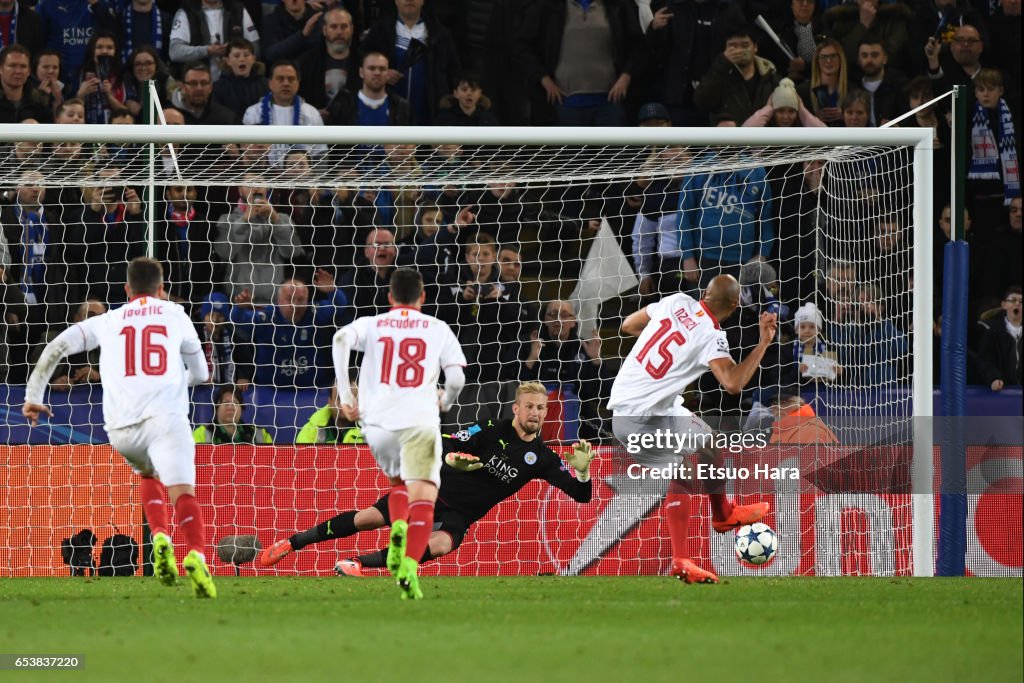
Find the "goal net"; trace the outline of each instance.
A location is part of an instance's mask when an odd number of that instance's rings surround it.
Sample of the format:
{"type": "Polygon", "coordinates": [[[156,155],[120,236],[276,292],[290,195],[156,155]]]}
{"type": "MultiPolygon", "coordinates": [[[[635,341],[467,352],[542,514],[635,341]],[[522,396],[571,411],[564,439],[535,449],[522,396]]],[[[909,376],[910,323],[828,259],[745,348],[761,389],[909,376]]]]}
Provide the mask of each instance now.
{"type": "MultiPolygon", "coordinates": [[[[332,401],[331,337],[340,324],[387,310],[387,281],[393,267],[415,267],[426,280],[426,310],[452,325],[469,359],[467,388],[443,421],[446,434],[507,417],[519,382],[542,381],[550,395],[542,437],[557,449],[583,437],[597,444],[593,501],[582,505],[541,481],[531,482],[472,527],[459,550],[426,566],[440,574],[664,574],[672,556],[661,512],[667,482],[638,473],[611,434],[607,397],[620,363],[637,349],[619,329],[624,317],[663,296],[682,291],[697,297],[712,276],[728,272],[742,284],[741,307],[722,325],[737,361],[754,349],[760,312],[778,313],[780,331],[755,377],[739,397],[726,394],[709,373],[681,394],[686,405],[724,435],[758,437],[757,447],[725,452],[725,464],[752,472],[727,484],[740,501],[769,500],[781,548],[772,563],[757,570],[741,567],[732,551],[732,534],[714,534],[704,497],[691,525],[691,556],[722,574],[931,574],[932,550],[931,441],[910,419],[931,412],[931,336],[911,334],[930,325],[930,137],[915,130],[631,129],[480,129],[97,126],[0,127],[4,290],[2,388],[6,418],[0,429],[0,575],[62,575],[89,556],[99,565],[104,540],[121,533],[144,545],[146,536],[136,484],[126,464],[106,445],[96,351],[65,360],[49,382],[53,417],[31,430],[19,416],[26,378],[43,345],[68,325],[125,303],[125,264],[134,256],[151,255],[163,261],[169,296],[192,315],[204,344],[214,383],[193,390],[199,495],[212,541],[253,534],[264,547],[344,510],[369,507],[387,488],[355,425],[343,422],[332,401]],[[82,528],[95,533],[96,547],[77,548],[82,528]],[[772,476],[795,467],[798,479],[772,476]]],[[[386,535],[377,530],[309,547],[264,572],[327,574],[337,560],[382,548],[386,535]]],[[[527,472],[530,462],[503,465],[527,472]]],[[[217,573],[233,569],[215,559],[217,573]]]]}

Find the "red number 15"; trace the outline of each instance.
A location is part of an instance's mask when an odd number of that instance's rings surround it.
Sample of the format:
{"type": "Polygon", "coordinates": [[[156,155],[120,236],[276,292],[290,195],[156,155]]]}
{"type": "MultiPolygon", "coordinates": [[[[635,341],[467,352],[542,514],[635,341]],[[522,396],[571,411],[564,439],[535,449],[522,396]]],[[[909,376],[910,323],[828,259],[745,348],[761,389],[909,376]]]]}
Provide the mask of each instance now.
{"type": "Polygon", "coordinates": [[[645,370],[655,379],[660,379],[664,377],[672,365],[673,359],[670,346],[674,344],[681,346],[687,341],[680,332],[674,331],[668,334],[672,327],[672,322],[668,319],[663,319],[657,331],[640,350],[636,357],[637,361],[642,364],[645,370]],[[657,352],[661,359],[659,363],[655,364],[650,361],[644,362],[647,356],[657,344],[657,352]]]}

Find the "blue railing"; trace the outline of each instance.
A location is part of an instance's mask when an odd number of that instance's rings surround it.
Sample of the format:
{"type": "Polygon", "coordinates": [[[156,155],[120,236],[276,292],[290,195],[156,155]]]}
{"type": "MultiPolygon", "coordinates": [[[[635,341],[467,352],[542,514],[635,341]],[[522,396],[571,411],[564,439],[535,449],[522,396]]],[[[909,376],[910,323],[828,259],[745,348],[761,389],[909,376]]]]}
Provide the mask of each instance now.
{"type": "MultiPolygon", "coordinates": [[[[24,444],[106,443],[107,438],[102,426],[102,390],[97,386],[76,387],[67,393],[52,392],[48,397],[53,414],[53,418],[31,431],[20,413],[24,397],[24,386],[0,385],[0,444],[24,444]]],[[[246,402],[245,421],[271,429],[277,443],[293,443],[298,431],[315,411],[328,403],[329,390],[291,390],[260,386],[247,391],[244,396],[246,402]]],[[[910,400],[908,391],[862,392],[830,391],[807,397],[820,415],[827,418],[836,414],[840,406],[855,406],[867,411],[873,406],[886,406],[886,414],[906,415],[910,400]]],[[[996,393],[985,387],[969,387],[967,393],[967,415],[972,416],[1021,416],[1024,394],[1019,386],[996,393]]],[[[212,418],[211,387],[195,388],[193,395],[193,424],[208,423],[212,418]]],[[[567,391],[564,404],[565,438],[572,439],[577,435],[579,407],[576,397],[567,391]]],[[[941,414],[941,394],[935,391],[935,415],[941,414]]]]}

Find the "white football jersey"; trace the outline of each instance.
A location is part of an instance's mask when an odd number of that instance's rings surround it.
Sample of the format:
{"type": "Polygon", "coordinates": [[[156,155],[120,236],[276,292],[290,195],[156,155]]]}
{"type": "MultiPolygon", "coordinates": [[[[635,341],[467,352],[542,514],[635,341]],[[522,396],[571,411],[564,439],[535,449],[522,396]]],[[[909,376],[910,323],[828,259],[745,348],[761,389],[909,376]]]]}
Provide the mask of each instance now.
{"type": "Polygon", "coordinates": [[[189,415],[188,381],[183,358],[188,357],[190,363],[206,363],[196,329],[179,304],[148,296],[139,296],[120,308],[78,323],[71,328],[81,331],[87,349],[100,348],[100,373],[103,390],[103,409],[105,426],[109,430],[133,425],[156,415],[189,415]]]}
{"type": "Polygon", "coordinates": [[[641,416],[674,415],[677,411],[674,407],[678,394],[708,370],[711,360],[730,357],[727,337],[704,304],[683,293],[669,296],[647,306],[646,311],[650,320],[622,365],[612,387],[608,408],[618,415],[641,416]]]}
{"type": "MultiPolygon", "coordinates": [[[[456,366],[465,367],[466,359],[457,338],[445,322],[412,308],[397,306],[385,313],[359,318],[343,329],[350,340],[351,348],[364,353],[360,370],[358,402],[361,420],[365,424],[390,430],[439,425],[438,383],[441,370],[456,366]]],[[[338,377],[347,377],[347,368],[336,368],[338,377]]]]}

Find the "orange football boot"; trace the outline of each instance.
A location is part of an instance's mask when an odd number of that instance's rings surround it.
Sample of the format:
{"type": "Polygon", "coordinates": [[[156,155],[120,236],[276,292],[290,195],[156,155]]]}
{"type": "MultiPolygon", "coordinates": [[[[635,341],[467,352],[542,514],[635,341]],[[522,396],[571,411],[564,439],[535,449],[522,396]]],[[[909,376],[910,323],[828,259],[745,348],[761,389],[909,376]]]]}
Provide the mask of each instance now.
{"type": "Polygon", "coordinates": [[[688,558],[673,558],[669,574],[688,584],[700,583],[715,584],[720,583],[718,578],[714,573],[702,569],[688,558]]]}
{"type": "Polygon", "coordinates": [[[712,521],[713,530],[719,533],[724,533],[738,528],[744,525],[752,524],[761,520],[769,512],[769,505],[766,501],[758,503],[743,505],[736,504],[727,519],[720,521],[712,521]]]}
{"type": "Polygon", "coordinates": [[[339,560],[335,566],[335,572],[340,576],[358,577],[362,578],[366,576],[362,571],[362,564],[358,558],[339,560]]]}
{"type": "Polygon", "coordinates": [[[288,555],[294,551],[288,538],[276,541],[276,542],[263,551],[259,558],[259,562],[262,567],[271,567],[288,555]]]}

